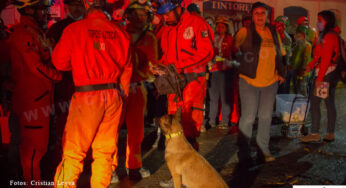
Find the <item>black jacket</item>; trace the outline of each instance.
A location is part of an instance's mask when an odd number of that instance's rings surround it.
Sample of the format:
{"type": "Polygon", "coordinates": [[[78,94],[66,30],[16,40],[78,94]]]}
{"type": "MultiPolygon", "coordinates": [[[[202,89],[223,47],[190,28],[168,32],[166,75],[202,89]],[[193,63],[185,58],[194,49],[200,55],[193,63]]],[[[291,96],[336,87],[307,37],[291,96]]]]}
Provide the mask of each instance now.
{"type": "MultiPolygon", "coordinates": [[[[240,62],[239,73],[249,77],[252,78],[256,78],[256,75],[259,57],[260,48],[262,40],[260,36],[257,32],[253,23],[247,28],[247,35],[245,40],[243,44],[241,44],[240,48],[240,52],[237,56],[237,60],[240,62]]],[[[269,28],[272,34],[276,50],[276,58],[275,56],[276,69],[281,77],[285,77],[285,71],[284,58],[282,55],[279,42],[278,35],[275,28],[268,25],[266,26],[269,27],[269,28]]]]}

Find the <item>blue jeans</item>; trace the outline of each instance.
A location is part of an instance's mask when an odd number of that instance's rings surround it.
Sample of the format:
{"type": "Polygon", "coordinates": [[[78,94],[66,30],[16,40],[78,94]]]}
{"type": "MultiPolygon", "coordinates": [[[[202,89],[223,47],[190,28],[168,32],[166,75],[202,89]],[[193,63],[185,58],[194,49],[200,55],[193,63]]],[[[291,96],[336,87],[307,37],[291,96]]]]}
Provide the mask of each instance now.
{"type": "Polygon", "coordinates": [[[256,138],[257,144],[261,150],[263,154],[270,154],[269,147],[270,133],[270,129],[272,117],[273,108],[276,94],[278,89],[278,82],[266,87],[255,87],[247,83],[247,81],[240,77],[239,83],[239,87],[241,103],[241,115],[240,119],[239,124],[240,133],[238,141],[239,151],[239,156],[240,160],[242,159],[249,158],[250,154],[250,140],[252,136],[253,125],[255,121],[256,116],[258,116],[258,130],[256,138]]]}

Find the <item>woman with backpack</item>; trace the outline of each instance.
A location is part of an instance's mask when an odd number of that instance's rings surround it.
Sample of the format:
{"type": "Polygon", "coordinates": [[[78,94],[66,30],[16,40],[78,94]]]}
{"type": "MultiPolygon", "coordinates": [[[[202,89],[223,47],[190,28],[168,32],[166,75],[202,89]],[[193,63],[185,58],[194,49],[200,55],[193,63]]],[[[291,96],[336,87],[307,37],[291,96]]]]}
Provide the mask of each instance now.
{"type": "Polygon", "coordinates": [[[319,39],[314,51],[313,59],[306,68],[306,73],[314,70],[316,78],[310,89],[311,111],[312,123],[311,134],[310,134],[299,139],[303,142],[315,142],[321,140],[320,130],[320,119],[321,115],[320,104],[322,99],[324,99],[326,105],[328,122],[327,132],[322,140],[327,141],[334,141],[334,135],[336,119],[335,94],[335,91],[339,77],[336,68],[337,60],[340,53],[339,46],[339,39],[338,32],[336,32],[336,19],[333,12],[326,10],[318,13],[318,18],[317,27],[319,31],[319,39]],[[322,95],[324,91],[326,95],[322,95]]]}

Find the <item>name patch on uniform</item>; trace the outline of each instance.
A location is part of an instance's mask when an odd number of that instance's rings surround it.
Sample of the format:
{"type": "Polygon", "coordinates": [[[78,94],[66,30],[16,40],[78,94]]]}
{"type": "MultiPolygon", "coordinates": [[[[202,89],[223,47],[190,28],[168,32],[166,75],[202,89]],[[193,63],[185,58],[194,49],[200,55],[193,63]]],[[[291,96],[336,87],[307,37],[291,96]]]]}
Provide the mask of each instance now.
{"type": "Polygon", "coordinates": [[[189,28],[188,26],[185,30],[183,34],[183,38],[187,40],[192,39],[194,36],[194,32],[192,27],[190,26],[189,28]]]}
{"type": "Polygon", "coordinates": [[[105,43],[100,41],[101,42],[94,42],[94,47],[96,50],[100,50],[105,51],[106,47],[105,43]]]}
{"type": "Polygon", "coordinates": [[[98,39],[103,38],[101,39],[108,40],[106,39],[114,40],[116,38],[116,34],[118,33],[111,31],[106,31],[92,30],[88,30],[89,34],[89,37],[98,39]]]}
{"type": "Polygon", "coordinates": [[[202,31],[201,30],[201,35],[203,38],[208,37],[208,31],[206,30],[202,31]]]}

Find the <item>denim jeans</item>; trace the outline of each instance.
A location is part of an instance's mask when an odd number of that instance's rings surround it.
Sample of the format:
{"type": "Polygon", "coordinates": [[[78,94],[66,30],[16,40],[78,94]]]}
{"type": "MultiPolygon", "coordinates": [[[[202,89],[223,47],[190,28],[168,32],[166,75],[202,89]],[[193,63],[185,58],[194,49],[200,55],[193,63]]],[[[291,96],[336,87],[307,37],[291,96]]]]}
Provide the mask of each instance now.
{"type": "Polygon", "coordinates": [[[238,140],[239,152],[239,156],[240,160],[250,157],[250,140],[252,136],[253,125],[255,121],[256,116],[258,116],[258,129],[256,139],[257,144],[263,154],[270,154],[269,148],[270,132],[272,117],[274,103],[278,88],[278,82],[266,87],[255,87],[247,83],[247,81],[240,77],[239,83],[239,87],[241,103],[241,115],[239,123],[240,134],[238,140]]]}
{"type": "Polygon", "coordinates": [[[210,76],[210,87],[208,90],[210,98],[210,103],[209,122],[215,123],[219,116],[218,117],[219,107],[219,99],[221,100],[222,122],[224,123],[228,123],[229,121],[229,116],[231,111],[232,83],[232,72],[228,70],[226,71],[220,71],[212,72],[210,76]]]}
{"type": "MultiPolygon", "coordinates": [[[[334,71],[324,77],[323,81],[325,82],[329,82],[330,86],[329,91],[329,96],[325,99],[324,100],[326,105],[327,111],[327,116],[328,122],[327,133],[334,133],[335,127],[336,117],[335,96],[335,90],[337,85],[338,79],[338,74],[334,71]]],[[[319,133],[320,125],[321,112],[320,108],[321,98],[317,97],[312,93],[310,95],[311,104],[311,108],[312,125],[311,132],[314,133],[319,133]]],[[[315,85],[313,84],[311,91],[311,92],[315,91],[314,90],[315,85]]]]}

